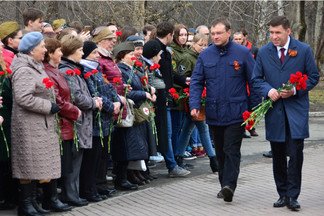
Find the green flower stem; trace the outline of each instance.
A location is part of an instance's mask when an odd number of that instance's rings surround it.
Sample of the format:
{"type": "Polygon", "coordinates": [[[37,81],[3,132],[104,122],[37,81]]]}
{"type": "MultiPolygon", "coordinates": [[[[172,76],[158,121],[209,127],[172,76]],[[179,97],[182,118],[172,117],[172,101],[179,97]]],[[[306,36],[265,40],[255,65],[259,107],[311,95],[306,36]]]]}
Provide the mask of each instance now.
{"type": "Polygon", "coordinates": [[[101,115],[101,111],[98,111],[97,116],[96,116],[98,121],[99,127],[99,134],[102,147],[104,147],[103,140],[103,133],[102,128],[101,115]]]}
{"type": "Polygon", "coordinates": [[[4,131],[3,127],[4,126],[0,125],[1,130],[3,138],[4,138],[4,140],[6,148],[8,159],[9,157],[9,149],[6,137],[4,131]]]}

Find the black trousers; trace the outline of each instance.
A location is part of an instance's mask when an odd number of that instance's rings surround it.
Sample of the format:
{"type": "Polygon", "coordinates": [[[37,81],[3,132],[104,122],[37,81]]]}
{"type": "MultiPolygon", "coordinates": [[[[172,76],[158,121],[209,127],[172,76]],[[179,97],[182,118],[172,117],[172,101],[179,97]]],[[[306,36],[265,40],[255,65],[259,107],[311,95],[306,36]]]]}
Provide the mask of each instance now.
{"type": "Polygon", "coordinates": [[[244,126],[241,126],[241,123],[224,126],[209,126],[211,131],[215,147],[217,160],[218,160],[219,168],[218,174],[221,187],[228,186],[234,190],[236,189],[238,176],[239,175],[241,154],[240,150],[242,142],[242,139],[244,131],[244,126]]]}
{"type": "Polygon", "coordinates": [[[278,194],[281,197],[285,196],[297,199],[299,195],[301,190],[302,170],[303,161],[303,157],[304,139],[292,139],[290,133],[286,129],[286,142],[270,142],[273,158],[273,170],[274,178],[278,194]],[[289,157],[289,161],[287,165],[287,155],[289,157]]]}
{"type": "Polygon", "coordinates": [[[158,151],[165,155],[168,149],[168,130],[167,117],[166,98],[166,94],[165,89],[157,89],[157,99],[155,105],[155,121],[157,130],[158,144],[157,149],[158,147],[158,151]]]}
{"type": "MultiPolygon", "coordinates": [[[[92,148],[90,149],[84,149],[83,157],[82,162],[80,174],[80,197],[84,198],[97,195],[98,194],[96,186],[96,175],[98,171],[102,152],[104,149],[101,143],[100,138],[101,137],[93,137],[93,141],[92,148]]],[[[103,138],[103,142],[107,142],[107,137],[103,138]]]]}
{"type": "Polygon", "coordinates": [[[18,199],[18,191],[17,186],[18,188],[17,180],[12,178],[12,175],[11,164],[10,160],[6,160],[8,161],[0,161],[0,201],[4,201],[8,203],[16,203],[16,202],[18,199]]]}

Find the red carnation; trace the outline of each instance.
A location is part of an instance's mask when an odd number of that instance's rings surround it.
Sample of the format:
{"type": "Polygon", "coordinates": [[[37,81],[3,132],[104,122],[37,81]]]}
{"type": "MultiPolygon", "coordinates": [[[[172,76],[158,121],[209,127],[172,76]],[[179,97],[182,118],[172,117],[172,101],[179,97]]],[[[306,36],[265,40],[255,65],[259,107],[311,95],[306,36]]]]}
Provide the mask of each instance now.
{"type": "Polygon", "coordinates": [[[174,93],[170,95],[174,98],[172,99],[176,99],[175,100],[179,99],[179,94],[178,93],[174,93]]]}
{"type": "Polygon", "coordinates": [[[81,75],[81,71],[79,69],[76,68],[74,69],[75,75],[81,75]]]}
{"type": "Polygon", "coordinates": [[[47,78],[44,78],[42,82],[43,82],[43,83],[47,89],[51,88],[54,84],[55,83],[51,81],[50,78],[46,77],[47,78]]]}
{"type": "Polygon", "coordinates": [[[6,75],[5,74],[5,72],[4,71],[0,71],[0,76],[6,75]]]}
{"type": "Polygon", "coordinates": [[[132,57],[131,59],[132,61],[136,61],[138,59],[136,57],[132,57]]]}
{"type": "Polygon", "coordinates": [[[70,69],[68,69],[67,71],[66,69],[66,74],[70,76],[73,76],[74,75],[74,71],[70,69]]]}
{"type": "Polygon", "coordinates": [[[244,122],[245,121],[250,117],[251,113],[252,112],[246,111],[242,114],[243,118],[244,122]]]}
{"type": "Polygon", "coordinates": [[[206,87],[203,88],[205,89],[203,89],[201,97],[205,98],[207,93],[206,92],[206,87]]]}
{"type": "Polygon", "coordinates": [[[150,65],[150,70],[152,71],[160,68],[160,65],[155,63],[155,65],[154,63],[151,67],[150,65]]]}
{"type": "Polygon", "coordinates": [[[116,31],[115,33],[117,37],[120,37],[122,35],[122,31],[116,31]]]}
{"type": "Polygon", "coordinates": [[[93,74],[99,73],[98,72],[98,70],[96,69],[94,69],[90,72],[93,74]]]}
{"type": "Polygon", "coordinates": [[[174,88],[170,88],[169,91],[170,94],[177,93],[176,89],[174,88]]]}
{"type": "Polygon", "coordinates": [[[141,77],[141,82],[143,86],[146,86],[148,82],[148,78],[146,76],[142,76],[144,77],[141,77]]]}
{"type": "Polygon", "coordinates": [[[85,79],[87,79],[94,73],[90,72],[87,72],[84,76],[85,79]]]}
{"type": "Polygon", "coordinates": [[[12,72],[10,68],[6,68],[6,70],[8,74],[12,74],[12,72]]]}
{"type": "Polygon", "coordinates": [[[117,85],[121,83],[121,78],[119,77],[114,77],[112,81],[114,83],[117,85]]]}
{"type": "Polygon", "coordinates": [[[136,60],[135,62],[135,66],[140,67],[144,66],[143,65],[141,61],[136,60]]]}

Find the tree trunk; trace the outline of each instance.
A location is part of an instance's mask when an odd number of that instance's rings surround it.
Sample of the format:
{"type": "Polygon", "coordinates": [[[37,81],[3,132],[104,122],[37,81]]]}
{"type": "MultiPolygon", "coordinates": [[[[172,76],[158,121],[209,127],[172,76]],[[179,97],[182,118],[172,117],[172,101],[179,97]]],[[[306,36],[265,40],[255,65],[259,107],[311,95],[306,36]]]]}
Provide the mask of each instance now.
{"type": "Polygon", "coordinates": [[[284,13],[283,0],[278,0],[277,4],[278,14],[280,16],[284,16],[284,13]]]}
{"type": "Polygon", "coordinates": [[[305,1],[300,1],[299,4],[299,14],[300,28],[298,32],[298,39],[301,41],[305,41],[305,39],[307,27],[305,20],[305,1]]]}
{"type": "Polygon", "coordinates": [[[324,2],[322,1],[318,1],[317,4],[316,15],[314,37],[314,53],[317,53],[317,51],[321,42],[321,35],[323,35],[323,18],[324,2]]]}
{"type": "Polygon", "coordinates": [[[133,17],[133,26],[138,30],[139,30],[144,26],[145,22],[145,1],[134,1],[133,4],[134,4],[133,17]]]}

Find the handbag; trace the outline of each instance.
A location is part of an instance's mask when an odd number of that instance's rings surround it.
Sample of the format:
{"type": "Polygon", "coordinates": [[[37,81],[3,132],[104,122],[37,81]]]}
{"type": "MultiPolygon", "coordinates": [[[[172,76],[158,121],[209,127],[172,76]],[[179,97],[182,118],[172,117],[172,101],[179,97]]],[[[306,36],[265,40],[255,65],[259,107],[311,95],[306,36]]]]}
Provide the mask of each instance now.
{"type": "Polygon", "coordinates": [[[146,101],[142,103],[139,108],[134,108],[135,121],[134,122],[135,124],[139,124],[145,121],[149,121],[150,113],[150,108],[151,108],[149,103],[146,101]]]}
{"type": "Polygon", "coordinates": [[[198,117],[192,119],[195,121],[205,121],[206,117],[205,112],[205,106],[201,106],[201,108],[200,108],[198,117]]]}
{"type": "Polygon", "coordinates": [[[134,115],[134,101],[130,99],[127,99],[126,102],[126,108],[127,114],[125,119],[121,119],[118,123],[117,121],[116,127],[132,127],[134,123],[135,116],[134,115]]]}

